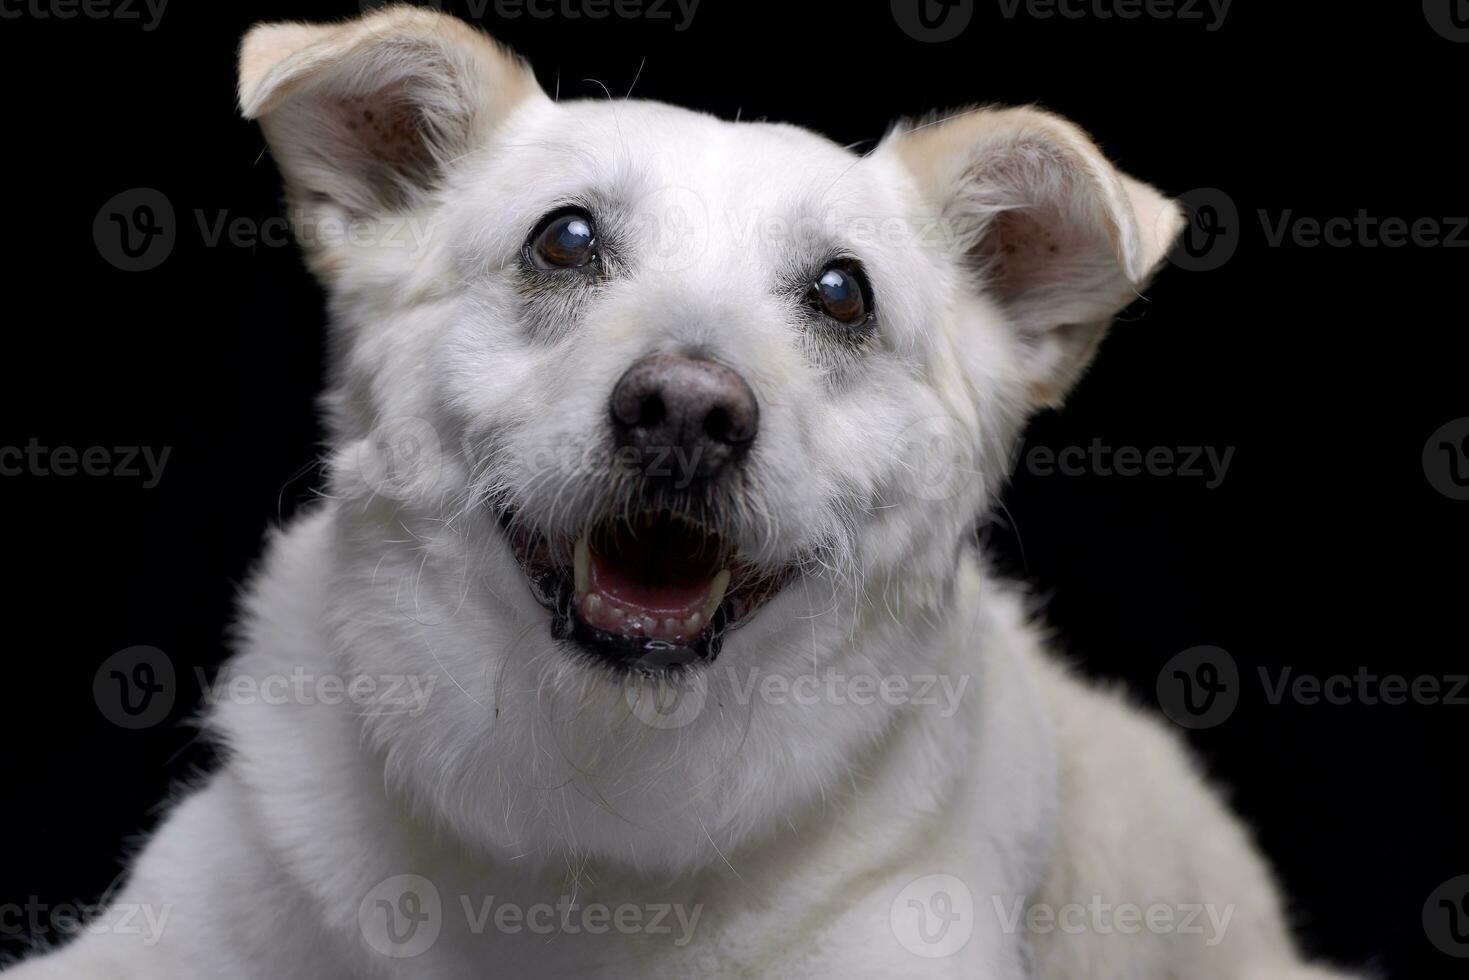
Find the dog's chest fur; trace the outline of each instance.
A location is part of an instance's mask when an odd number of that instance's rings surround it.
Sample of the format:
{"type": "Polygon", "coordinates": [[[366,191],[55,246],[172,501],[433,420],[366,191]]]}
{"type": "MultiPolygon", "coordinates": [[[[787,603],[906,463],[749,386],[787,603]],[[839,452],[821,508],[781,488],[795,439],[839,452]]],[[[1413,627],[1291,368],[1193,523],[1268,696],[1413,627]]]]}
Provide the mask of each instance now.
{"type": "MultiPolygon", "coordinates": [[[[971,696],[950,719],[915,711],[861,760],[861,777],[759,839],[692,875],[650,876],[602,859],[580,863],[569,841],[563,863],[506,860],[427,832],[381,792],[381,761],[361,749],[351,711],[297,710],[226,704],[214,721],[241,758],[255,760],[248,789],[230,772],[204,798],[249,794],[249,806],[203,832],[263,840],[285,889],[303,892],[303,902],[331,925],[332,947],[348,964],[373,953],[362,948],[359,904],[380,882],[412,874],[434,883],[439,932],[431,947],[399,964],[402,976],[482,976],[487,962],[521,976],[892,976],[912,967],[915,955],[895,939],[894,920],[921,912],[893,905],[907,884],[929,876],[950,875],[970,884],[975,933],[934,975],[1022,977],[1024,935],[1005,932],[995,902],[1008,908],[1034,891],[1044,876],[1054,833],[1056,791],[1050,727],[1029,661],[1032,641],[1015,598],[982,579],[977,564],[969,564],[955,592],[954,635],[986,641],[934,655],[972,677],[971,696]],[[622,931],[608,922],[592,933],[584,909],[636,907],[642,926],[622,931]],[[546,921],[495,920],[499,906],[525,910],[555,906],[557,928],[541,929],[546,921]]],[[[333,569],[333,515],[324,510],[277,538],[244,626],[251,639],[234,672],[263,678],[304,659],[332,670],[320,609],[331,604],[323,583],[343,578],[333,569]],[[325,645],[314,653],[302,647],[302,637],[318,637],[325,645]]],[[[307,951],[281,948],[282,964],[307,951]]]]}

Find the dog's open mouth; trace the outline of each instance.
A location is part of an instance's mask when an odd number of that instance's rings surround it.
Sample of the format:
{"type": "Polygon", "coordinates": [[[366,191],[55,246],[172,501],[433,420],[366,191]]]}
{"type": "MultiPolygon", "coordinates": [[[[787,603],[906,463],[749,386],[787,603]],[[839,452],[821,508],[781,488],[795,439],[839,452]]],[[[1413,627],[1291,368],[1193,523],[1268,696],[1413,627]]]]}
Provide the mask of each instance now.
{"type": "Polygon", "coordinates": [[[716,658],[725,634],[745,622],[789,580],[789,569],[766,573],[744,561],[713,528],[669,511],[648,511],[627,519],[607,520],[577,540],[555,539],[524,528],[507,512],[501,519],[536,599],[552,613],[552,635],[574,642],[587,652],[614,666],[658,672],[716,658]]]}

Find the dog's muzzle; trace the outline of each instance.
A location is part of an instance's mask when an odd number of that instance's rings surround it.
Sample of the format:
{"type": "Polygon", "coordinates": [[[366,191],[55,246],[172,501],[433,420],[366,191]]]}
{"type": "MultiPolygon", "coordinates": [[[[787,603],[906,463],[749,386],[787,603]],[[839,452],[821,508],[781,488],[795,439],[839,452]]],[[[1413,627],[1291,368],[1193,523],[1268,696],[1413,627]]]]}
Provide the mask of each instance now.
{"type": "Polygon", "coordinates": [[[612,431],[618,450],[613,480],[624,488],[620,502],[577,537],[559,537],[534,530],[507,509],[500,517],[537,600],[552,613],[551,632],[606,665],[655,672],[714,660],[727,632],[743,623],[791,578],[791,567],[763,568],[745,559],[724,532],[724,520],[740,481],[740,470],[758,433],[759,406],[747,381],[729,367],[704,359],[660,352],[638,361],[616,382],[609,401],[612,431]]]}

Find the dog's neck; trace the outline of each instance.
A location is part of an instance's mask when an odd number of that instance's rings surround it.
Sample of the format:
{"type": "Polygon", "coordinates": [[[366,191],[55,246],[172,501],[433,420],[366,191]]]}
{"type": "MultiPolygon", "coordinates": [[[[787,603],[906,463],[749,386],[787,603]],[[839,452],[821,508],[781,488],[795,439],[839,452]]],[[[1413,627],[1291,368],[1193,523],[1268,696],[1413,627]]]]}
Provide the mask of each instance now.
{"type": "MultiPolygon", "coordinates": [[[[883,875],[899,857],[909,866],[925,857],[930,841],[960,839],[973,843],[967,854],[932,854],[936,870],[952,869],[996,895],[1023,895],[1034,887],[1046,864],[1055,776],[1049,724],[1029,676],[1033,646],[1020,600],[988,578],[972,552],[960,558],[947,615],[922,633],[934,638],[925,658],[935,675],[970,678],[951,715],[922,703],[894,707],[880,734],[861,743],[860,757],[849,760],[845,779],[799,809],[765,814],[736,847],[718,848],[702,867],[660,868],[623,861],[618,854],[578,851],[530,856],[465,838],[463,816],[447,820],[428,801],[384,793],[386,758],[363,737],[361,714],[352,711],[221,705],[215,723],[254,765],[270,767],[268,778],[254,780],[258,816],[282,866],[324,869],[296,879],[344,927],[355,920],[358,904],[379,882],[407,872],[426,876],[455,901],[491,894],[525,904],[573,896],[577,902],[685,901],[707,907],[712,929],[720,916],[749,915],[752,901],[797,917],[807,913],[768,902],[772,894],[841,894],[857,886],[851,876],[883,875]],[[320,746],[321,758],[282,757],[281,744],[320,746]],[[853,849],[870,856],[854,862],[853,849]]],[[[336,567],[335,515],[329,504],[278,539],[254,591],[292,598],[272,605],[270,623],[246,617],[247,643],[232,668],[244,674],[276,673],[303,662],[328,667],[341,661],[321,615],[331,590],[354,576],[360,555],[349,568],[336,567]]],[[[504,800],[484,799],[480,805],[485,821],[503,817],[504,800]]],[[[477,750],[491,755],[501,749],[486,743],[477,750]]],[[[879,651],[865,650],[866,657],[881,663],[879,651]]],[[[777,918],[760,928],[780,931],[777,918]]],[[[843,710],[823,703],[815,711],[843,710]]]]}

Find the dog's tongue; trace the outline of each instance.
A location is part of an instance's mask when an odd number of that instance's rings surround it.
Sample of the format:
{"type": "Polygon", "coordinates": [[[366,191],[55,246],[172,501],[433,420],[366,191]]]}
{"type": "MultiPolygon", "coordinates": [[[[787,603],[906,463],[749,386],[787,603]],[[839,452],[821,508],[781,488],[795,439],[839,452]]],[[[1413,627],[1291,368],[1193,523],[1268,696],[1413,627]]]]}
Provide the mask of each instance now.
{"type": "Polygon", "coordinates": [[[657,547],[633,547],[619,550],[615,556],[603,555],[583,541],[576,548],[576,609],[585,622],[599,629],[625,636],[640,636],[676,642],[690,642],[707,627],[724,596],[730,576],[726,569],[711,575],[707,569],[675,555],[660,554],[657,547]]]}
{"type": "Polygon", "coordinates": [[[670,582],[654,582],[641,579],[633,572],[592,551],[590,565],[590,590],[600,593],[606,598],[633,609],[668,616],[687,616],[704,609],[713,578],[675,580],[670,582]]]}

